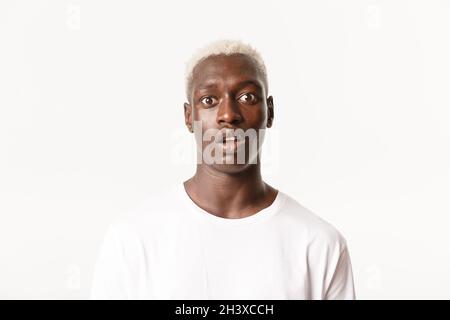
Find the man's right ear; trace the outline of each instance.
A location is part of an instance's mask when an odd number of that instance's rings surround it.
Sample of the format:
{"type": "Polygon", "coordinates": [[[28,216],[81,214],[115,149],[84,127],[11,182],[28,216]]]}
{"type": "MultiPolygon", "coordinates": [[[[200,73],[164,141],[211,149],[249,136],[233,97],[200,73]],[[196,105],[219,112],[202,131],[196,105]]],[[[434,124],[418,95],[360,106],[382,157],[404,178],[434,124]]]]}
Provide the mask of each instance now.
{"type": "Polygon", "coordinates": [[[190,132],[193,132],[192,119],[192,106],[188,103],[185,102],[184,105],[184,109],[185,123],[187,127],[190,132]]]}

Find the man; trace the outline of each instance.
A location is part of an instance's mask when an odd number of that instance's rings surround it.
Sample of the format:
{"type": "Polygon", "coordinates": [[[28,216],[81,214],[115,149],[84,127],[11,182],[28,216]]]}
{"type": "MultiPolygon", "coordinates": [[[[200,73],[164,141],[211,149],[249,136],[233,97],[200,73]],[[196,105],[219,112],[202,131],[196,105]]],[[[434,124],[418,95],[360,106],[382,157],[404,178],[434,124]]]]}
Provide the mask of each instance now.
{"type": "Polygon", "coordinates": [[[193,177],[154,196],[133,212],[111,224],[105,237],[96,265],[91,298],[96,299],[355,299],[351,262],[345,238],[333,227],[286,194],[265,183],[261,176],[260,149],[265,129],[271,127],[274,117],[273,97],[269,96],[266,69],[259,53],[250,46],[239,41],[222,40],[211,43],[196,54],[187,65],[186,92],[188,101],[184,105],[185,122],[188,130],[196,136],[198,155],[196,172],[193,177]]]}

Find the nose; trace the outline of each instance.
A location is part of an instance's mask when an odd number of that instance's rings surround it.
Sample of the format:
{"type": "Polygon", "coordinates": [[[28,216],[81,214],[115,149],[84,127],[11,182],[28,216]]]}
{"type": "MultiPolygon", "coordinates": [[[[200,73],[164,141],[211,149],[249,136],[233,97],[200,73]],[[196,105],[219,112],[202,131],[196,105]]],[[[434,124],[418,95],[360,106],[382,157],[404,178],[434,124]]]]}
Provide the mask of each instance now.
{"type": "Polygon", "coordinates": [[[242,120],[242,116],[240,112],[239,108],[237,104],[233,99],[229,97],[225,97],[219,106],[217,117],[217,122],[219,125],[230,124],[234,125],[240,123],[242,120]]]}

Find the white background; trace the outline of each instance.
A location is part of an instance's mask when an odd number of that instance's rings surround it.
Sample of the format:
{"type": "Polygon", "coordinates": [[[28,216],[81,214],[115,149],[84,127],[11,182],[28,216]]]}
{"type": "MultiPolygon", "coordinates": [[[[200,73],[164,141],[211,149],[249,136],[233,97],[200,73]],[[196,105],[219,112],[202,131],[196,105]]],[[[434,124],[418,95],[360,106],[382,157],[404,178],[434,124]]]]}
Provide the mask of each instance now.
{"type": "Polygon", "coordinates": [[[347,239],[352,259],[358,299],[449,298],[450,272],[450,168],[450,93],[450,1],[317,1],[1,1],[0,5],[0,298],[80,299],[88,297],[94,262],[105,228],[114,217],[125,212],[163,185],[184,181],[195,172],[189,156],[194,146],[192,137],[183,125],[184,63],[197,48],[219,38],[236,38],[251,43],[262,53],[268,68],[270,88],[275,104],[275,127],[269,131],[263,174],[266,180],[336,226],[347,239]]]}

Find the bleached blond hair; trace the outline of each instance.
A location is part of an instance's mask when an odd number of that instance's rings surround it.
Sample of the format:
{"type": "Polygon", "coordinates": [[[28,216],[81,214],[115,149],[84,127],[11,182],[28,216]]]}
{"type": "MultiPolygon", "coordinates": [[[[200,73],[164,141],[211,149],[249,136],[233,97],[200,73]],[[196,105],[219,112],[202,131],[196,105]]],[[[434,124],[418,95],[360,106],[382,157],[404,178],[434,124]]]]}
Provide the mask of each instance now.
{"type": "Polygon", "coordinates": [[[255,48],[250,45],[239,40],[221,39],[223,40],[216,40],[197,50],[191,58],[187,61],[185,74],[186,78],[185,83],[186,95],[190,102],[192,87],[193,71],[196,66],[210,56],[221,55],[243,54],[250,58],[255,64],[257,69],[263,77],[266,93],[268,92],[268,84],[266,67],[261,55],[255,48]]]}

